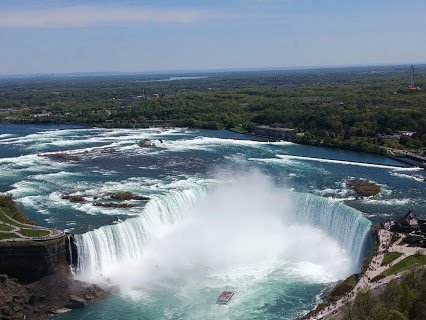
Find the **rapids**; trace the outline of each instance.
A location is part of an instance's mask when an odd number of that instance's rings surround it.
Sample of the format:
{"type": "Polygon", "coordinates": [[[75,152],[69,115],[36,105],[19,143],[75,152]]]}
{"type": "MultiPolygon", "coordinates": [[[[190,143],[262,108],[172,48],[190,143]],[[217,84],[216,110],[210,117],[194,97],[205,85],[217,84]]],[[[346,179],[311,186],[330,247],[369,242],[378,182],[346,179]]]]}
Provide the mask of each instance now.
{"type": "Polygon", "coordinates": [[[298,145],[286,142],[252,141],[250,137],[225,131],[174,129],[109,129],[62,126],[1,124],[0,129],[0,192],[10,192],[32,219],[42,226],[67,230],[76,234],[81,258],[76,273],[79,278],[103,281],[107,278],[122,288],[122,293],[86,309],[59,316],[60,320],[165,319],[294,319],[320,302],[320,295],[337,281],[358,270],[363,256],[371,220],[376,223],[386,218],[403,214],[408,206],[420,214],[426,205],[426,192],[421,172],[380,156],[298,145]],[[130,201],[131,208],[107,208],[94,206],[93,202],[101,195],[120,191],[126,191],[150,197],[148,202],[130,201]],[[382,190],[378,196],[357,201],[353,192],[344,181],[349,177],[366,178],[378,183],[382,190]],[[53,152],[66,152],[78,157],[80,161],[60,162],[38,155],[53,152]],[[236,294],[228,307],[217,306],[214,302],[222,290],[233,290],[236,294]],[[74,203],[62,198],[63,192],[83,196],[86,202],[74,203]],[[156,144],[156,148],[140,148],[136,143],[142,139],[150,139],[156,144]]]}

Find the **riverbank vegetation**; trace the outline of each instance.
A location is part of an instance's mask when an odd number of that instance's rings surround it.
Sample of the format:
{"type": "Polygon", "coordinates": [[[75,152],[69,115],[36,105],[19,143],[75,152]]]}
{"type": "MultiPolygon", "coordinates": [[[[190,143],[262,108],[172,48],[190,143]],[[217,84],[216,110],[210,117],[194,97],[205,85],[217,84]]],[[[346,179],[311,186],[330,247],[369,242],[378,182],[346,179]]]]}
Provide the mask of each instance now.
{"type": "Polygon", "coordinates": [[[10,194],[0,194],[0,221],[4,222],[11,225],[15,225],[17,223],[7,217],[9,217],[21,223],[28,224],[33,224],[31,220],[25,215],[15,202],[10,194]],[[7,216],[3,214],[4,212],[7,216]]]}
{"type": "MultiPolygon", "coordinates": [[[[279,123],[298,130],[295,141],[301,143],[379,153],[384,153],[387,148],[420,149],[426,147],[426,91],[408,93],[403,90],[408,81],[408,66],[394,66],[390,67],[369,67],[282,71],[212,73],[203,75],[207,78],[175,81],[152,81],[169,78],[169,75],[139,75],[91,77],[55,77],[0,80],[0,121],[27,123],[69,123],[109,127],[181,126],[194,128],[217,129],[226,128],[241,132],[251,132],[255,126],[279,123]],[[410,136],[397,134],[401,130],[416,132],[410,136]]],[[[416,71],[416,82],[423,87],[426,82],[426,66],[417,66],[416,71]]]]}
{"type": "Polygon", "coordinates": [[[345,310],[344,320],[363,320],[367,319],[374,320],[409,320],[407,319],[421,320],[426,319],[426,269],[418,269],[410,272],[399,280],[395,280],[389,283],[381,292],[377,293],[371,291],[359,292],[352,305],[345,310]]]}

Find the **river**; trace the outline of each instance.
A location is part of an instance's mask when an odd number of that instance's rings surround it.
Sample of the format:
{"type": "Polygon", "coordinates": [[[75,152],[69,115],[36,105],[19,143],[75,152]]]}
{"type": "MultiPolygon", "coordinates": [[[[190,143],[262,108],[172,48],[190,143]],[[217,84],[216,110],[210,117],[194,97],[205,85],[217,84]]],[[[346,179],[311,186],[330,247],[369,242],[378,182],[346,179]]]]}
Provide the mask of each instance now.
{"type": "Polygon", "coordinates": [[[0,192],[12,193],[32,220],[43,226],[67,230],[76,233],[81,258],[77,277],[94,281],[109,281],[121,287],[121,293],[88,308],[63,315],[57,319],[294,319],[318,303],[321,293],[337,281],[358,270],[364,253],[371,223],[377,223],[386,218],[403,215],[409,208],[420,214],[426,203],[426,193],[421,170],[407,167],[393,160],[380,156],[279,142],[252,141],[248,136],[225,131],[192,130],[179,128],[167,129],[110,129],[49,125],[24,125],[0,124],[0,192]],[[370,179],[381,186],[381,193],[374,198],[359,200],[344,181],[350,177],[370,179]],[[149,201],[129,200],[130,208],[95,207],[94,203],[105,200],[110,192],[126,191],[150,197],[149,201]],[[79,161],[61,162],[41,155],[61,151],[77,156],[79,161]],[[215,305],[215,299],[224,290],[232,290],[236,294],[228,306],[215,305]],[[66,193],[82,196],[86,202],[71,202],[61,196],[66,193]],[[156,146],[142,149],[136,143],[143,139],[150,139],[156,146]]]}

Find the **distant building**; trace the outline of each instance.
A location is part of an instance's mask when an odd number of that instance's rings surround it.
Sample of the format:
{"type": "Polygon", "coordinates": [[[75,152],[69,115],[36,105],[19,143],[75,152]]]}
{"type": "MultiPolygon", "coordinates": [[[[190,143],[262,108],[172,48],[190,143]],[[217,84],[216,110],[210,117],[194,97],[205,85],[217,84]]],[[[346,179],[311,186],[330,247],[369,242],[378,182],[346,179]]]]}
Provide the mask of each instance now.
{"type": "Polygon", "coordinates": [[[296,129],[292,129],[283,127],[282,126],[281,124],[275,124],[271,126],[262,125],[258,126],[255,127],[255,134],[259,136],[289,141],[290,140],[292,140],[296,133],[296,129]]]}
{"type": "Polygon", "coordinates": [[[410,131],[396,131],[397,134],[404,136],[412,137],[416,132],[410,131]]]}
{"type": "Polygon", "coordinates": [[[405,242],[412,245],[426,247],[426,219],[422,218],[418,218],[410,209],[407,214],[403,217],[399,219],[387,221],[381,224],[383,228],[392,232],[396,232],[406,234],[405,242]]]}
{"type": "Polygon", "coordinates": [[[399,219],[387,222],[387,227],[390,231],[394,231],[398,232],[407,233],[417,232],[426,234],[426,220],[417,217],[413,211],[409,210],[407,214],[403,217],[399,219]]]}
{"type": "Polygon", "coordinates": [[[392,134],[386,134],[388,135],[381,134],[377,134],[376,137],[380,139],[389,139],[398,140],[402,137],[401,136],[413,137],[412,136],[417,133],[413,131],[405,131],[399,130],[401,131],[397,131],[392,134]]]}

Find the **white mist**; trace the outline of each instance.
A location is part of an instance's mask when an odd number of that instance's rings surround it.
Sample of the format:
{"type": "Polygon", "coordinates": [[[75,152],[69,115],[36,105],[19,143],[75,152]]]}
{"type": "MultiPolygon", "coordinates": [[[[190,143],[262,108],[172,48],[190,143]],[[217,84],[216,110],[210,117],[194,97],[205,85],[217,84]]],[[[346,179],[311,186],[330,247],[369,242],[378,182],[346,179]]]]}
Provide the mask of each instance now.
{"type": "Polygon", "coordinates": [[[212,276],[224,279],[260,279],[272,272],[283,272],[282,276],[295,276],[305,278],[309,281],[332,281],[345,277],[353,267],[351,256],[331,237],[313,226],[297,224],[294,214],[296,209],[288,191],[276,187],[268,177],[258,172],[249,173],[232,177],[218,177],[222,182],[209,191],[205,197],[196,201],[184,214],[185,218],[180,223],[157,225],[149,241],[140,244],[141,256],[136,259],[127,259],[105,267],[100,271],[104,277],[109,277],[126,291],[136,288],[149,289],[178,281],[182,286],[187,280],[192,282],[196,279],[201,282],[212,276]]]}

